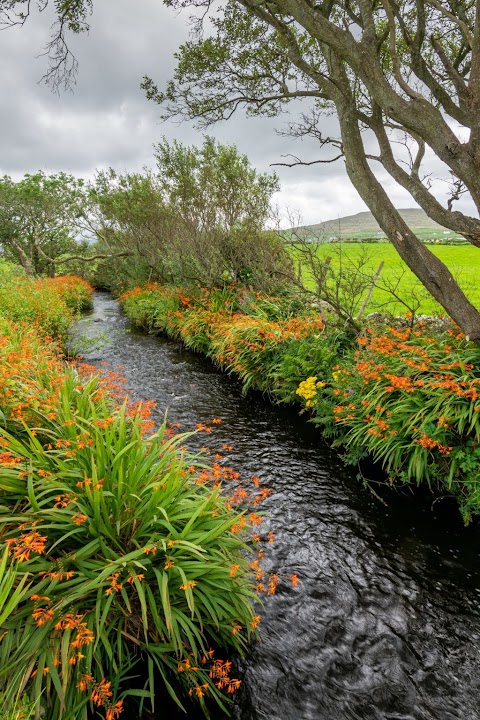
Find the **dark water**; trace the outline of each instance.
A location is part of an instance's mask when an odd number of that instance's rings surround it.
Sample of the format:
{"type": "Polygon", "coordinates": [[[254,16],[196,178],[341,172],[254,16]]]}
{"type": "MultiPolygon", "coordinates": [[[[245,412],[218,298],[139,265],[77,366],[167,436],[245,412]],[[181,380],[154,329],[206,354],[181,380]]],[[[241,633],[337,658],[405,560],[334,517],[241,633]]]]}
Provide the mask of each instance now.
{"type": "Polygon", "coordinates": [[[253,648],[244,665],[245,680],[234,715],[240,720],[470,720],[480,719],[480,576],[478,558],[479,528],[463,529],[447,500],[434,504],[419,497],[390,495],[387,508],[374,499],[326,445],[315,430],[297,417],[295,410],[276,409],[254,394],[243,398],[238,384],[174,342],[135,333],[109,295],[97,294],[93,317],[78,324],[78,331],[87,335],[105,334],[110,344],[85,354],[86,360],[120,365],[136,397],[156,400],[161,415],[168,408],[169,419],[187,429],[218,416],[223,420],[211,441],[202,433],[201,443],[233,445],[225,460],[247,477],[256,473],[272,493],[262,507],[276,536],[275,544],[265,546],[266,570],[286,576],[295,572],[301,581],[297,589],[282,581],[275,596],[267,598],[262,614],[262,641],[253,648]]]}

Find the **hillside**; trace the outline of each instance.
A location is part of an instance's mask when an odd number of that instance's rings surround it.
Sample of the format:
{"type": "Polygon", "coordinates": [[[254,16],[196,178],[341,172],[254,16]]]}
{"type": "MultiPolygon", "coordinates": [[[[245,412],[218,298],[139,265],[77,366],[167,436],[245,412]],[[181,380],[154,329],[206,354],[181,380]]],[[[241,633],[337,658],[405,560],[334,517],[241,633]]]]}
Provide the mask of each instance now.
{"type": "MultiPolygon", "coordinates": [[[[299,227],[296,231],[307,237],[316,236],[320,240],[330,240],[334,238],[347,238],[378,237],[383,235],[371,212],[365,211],[356,214],[329,220],[317,224],[299,227]]],[[[420,236],[424,237],[453,238],[455,234],[445,229],[430,219],[423,210],[415,208],[399,209],[402,219],[420,236]]]]}

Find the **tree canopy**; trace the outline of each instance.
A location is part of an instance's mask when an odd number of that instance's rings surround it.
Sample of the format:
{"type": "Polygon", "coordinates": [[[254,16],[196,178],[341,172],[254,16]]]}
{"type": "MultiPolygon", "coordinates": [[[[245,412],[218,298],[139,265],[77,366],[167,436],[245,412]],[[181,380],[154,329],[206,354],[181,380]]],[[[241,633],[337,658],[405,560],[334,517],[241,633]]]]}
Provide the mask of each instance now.
{"type": "Polygon", "coordinates": [[[77,250],[78,217],[84,205],[85,194],[83,181],[65,173],[47,174],[40,171],[33,174],[26,174],[20,181],[14,182],[8,175],[0,179],[0,245],[6,258],[14,260],[22,265],[28,275],[51,273],[59,257],[77,250]]]}
{"type": "MultiPolygon", "coordinates": [[[[144,263],[147,276],[176,282],[212,285],[239,280],[253,283],[258,288],[271,290],[278,282],[279,273],[289,270],[290,259],[283,240],[279,236],[263,231],[269,215],[271,195],[279,187],[276,174],[258,173],[233,145],[223,145],[206,136],[202,147],[188,147],[176,141],[170,143],[164,139],[156,147],[157,172],[117,174],[114,170],[98,173],[91,195],[103,224],[99,247],[110,251],[117,250],[130,251],[144,263]]],[[[125,267],[117,265],[118,272],[125,272],[125,267]]]]}

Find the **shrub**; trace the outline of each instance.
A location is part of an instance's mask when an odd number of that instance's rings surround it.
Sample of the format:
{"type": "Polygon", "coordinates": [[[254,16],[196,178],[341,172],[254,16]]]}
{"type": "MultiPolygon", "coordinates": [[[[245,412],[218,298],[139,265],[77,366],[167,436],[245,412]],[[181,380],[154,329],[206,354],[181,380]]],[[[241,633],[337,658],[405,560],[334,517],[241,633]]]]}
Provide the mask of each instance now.
{"type": "MultiPolygon", "coordinates": [[[[231,286],[224,288],[192,293],[185,289],[155,286],[134,289],[119,298],[128,316],[138,325],[152,331],[165,332],[172,337],[181,338],[187,347],[210,356],[217,364],[238,376],[242,381],[246,391],[250,386],[267,393],[278,392],[278,366],[289,344],[300,343],[303,339],[316,337],[323,327],[321,317],[311,312],[306,312],[294,314],[295,302],[287,298],[275,298],[264,296],[240,286],[231,286]]],[[[287,393],[292,394],[296,386],[286,378],[284,383],[290,385],[287,393]]]]}
{"type": "Polygon", "coordinates": [[[40,335],[53,337],[59,339],[63,344],[66,340],[68,331],[74,319],[75,313],[86,307],[91,300],[92,288],[81,279],[70,277],[64,278],[59,278],[34,281],[25,278],[20,282],[14,283],[10,282],[0,286],[0,316],[5,318],[14,323],[23,322],[35,329],[40,335]]]}
{"type": "MultiPolygon", "coordinates": [[[[329,377],[319,377],[326,382],[310,400],[315,422],[322,426],[325,433],[334,438],[334,445],[343,447],[347,462],[355,463],[368,454],[381,464],[391,481],[426,483],[442,492],[446,490],[456,496],[465,521],[469,521],[472,514],[480,511],[480,479],[478,470],[480,457],[480,377],[478,373],[480,350],[466,342],[462,334],[433,335],[422,330],[388,328],[385,332],[371,332],[360,338],[356,355],[337,365],[329,377]]],[[[307,399],[300,387],[298,393],[307,399]]]]}
{"type": "Polygon", "coordinates": [[[36,281],[36,286],[41,288],[52,289],[60,295],[69,309],[76,314],[92,308],[92,296],[93,290],[90,284],[82,278],[69,275],[66,276],[58,276],[54,278],[48,278],[36,281]]]}
{"type": "Polygon", "coordinates": [[[57,342],[43,339],[36,325],[31,326],[24,323],[12,324],[0,316],[0,419],[17,432],[22,432],[23,422],[32,422],[36,412],[40,411],[47,416],[55,417],[58,398],[58,383],[62,381],[65,367],[56,357],[61,348],[57,342]]]}

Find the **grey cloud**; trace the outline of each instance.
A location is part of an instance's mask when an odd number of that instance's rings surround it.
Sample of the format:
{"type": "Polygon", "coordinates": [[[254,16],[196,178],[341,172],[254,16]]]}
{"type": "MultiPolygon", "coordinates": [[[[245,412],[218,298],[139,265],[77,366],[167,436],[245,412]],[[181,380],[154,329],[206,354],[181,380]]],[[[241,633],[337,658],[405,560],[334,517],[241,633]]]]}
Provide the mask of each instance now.
{"type": "MultiPolygon", "coordinates": [[[[17,177],[40,168],[50,171],[64,170],[83,176],[91,175],[97,167],[113,166],[120,171],[141,169],[145,165],[153,165],[153,146],[163,135],[191,144],[201,144],[202,136],[189,124],[159,123],[159,108],[147,101],[139,85],[144,74],[149,75],[161,86],[171,75],[174,68],[174,52],[188,36],[187,15],[176,15],[158,0],[145,0],[133,3],[129,0],[102,0],[96,3],[89,34],[72,38],[71,46],[79,62],[80,68],[74,92],[56,95],[38,81],[47,68],[46,58],[36,57],[48,41],[51,19],[47,14],[33,16],[22,29],[10,29],[0,34],[0,171],[17,177]]],[[[277,198],[279,205],[300,211],[305,222],[315,222],[366,209],[347,179],[343,161],[334,164],[291,168],[274,168],[280,176],[282,189],[277,198]]],[[[277,135],[274,131],[295,118],[294,109],[291,115],[275,119],[246,118],[240,113],[227,123],[219,124],[209,132],[223,142],[233,142],[262,171],[272,170],[271,164],[282,160],[281,156],[291,153],[309,161],[318,157],[318,149],[314,141],[300,142],[277,135]]],[[[397,206],[412,206],[412,200],[383,174],[382,178],[397,206]]],[[[335,119],[327,116],[323,121],[326,134],[336,133],[335,119]]]]}

